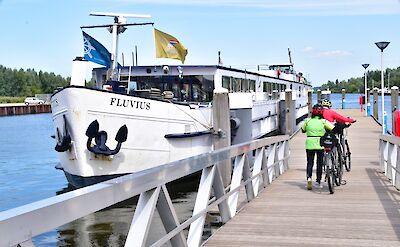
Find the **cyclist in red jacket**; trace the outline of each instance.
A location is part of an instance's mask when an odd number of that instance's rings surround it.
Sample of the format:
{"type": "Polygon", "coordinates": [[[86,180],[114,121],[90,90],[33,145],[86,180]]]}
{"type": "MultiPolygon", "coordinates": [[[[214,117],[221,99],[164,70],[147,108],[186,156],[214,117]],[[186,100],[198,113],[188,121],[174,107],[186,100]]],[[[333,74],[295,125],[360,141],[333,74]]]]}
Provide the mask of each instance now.
{"type": "Polygon", "coordinates": [[[325,99],[322,102],[322,106],[324,107],[323,118],[327,120],[332,123],[336,122],[349,123],[353,123],[356,121],[352,119],[345,117],[334,111],[330,109],[332,105],[332,104],[329,100],[325,99]]]}

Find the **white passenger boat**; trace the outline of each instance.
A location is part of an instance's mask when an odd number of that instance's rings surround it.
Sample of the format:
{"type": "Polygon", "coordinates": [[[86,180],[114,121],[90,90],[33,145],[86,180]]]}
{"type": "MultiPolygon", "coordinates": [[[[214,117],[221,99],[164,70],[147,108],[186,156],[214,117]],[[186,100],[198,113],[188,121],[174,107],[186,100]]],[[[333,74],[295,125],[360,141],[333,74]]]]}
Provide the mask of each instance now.
{"type": "MultiPolygon", "coordinates": [[[[52,112],[56,135],[57,144],[55,148],[58,152],[60,161],[59,168],[63,170],[69,182],[77,188],[122,175],[143,170],[166,163],[213,150],[212,102],[214,90],[227,90],[229,94],[229,102],[232,120],[236,119],[231,138],[233,144],[279,133],[279,102],[284,99],[284,91],[292,88],[295,105],[297,123],[308,115],[307,92],[311,88],[300,74],[294,72],[292,64],[288,65],[271,66],[264,70],[247,71],[215,65],[199,66],[178,66],[174,65],[154,66],[127,66],[118,68],[118,80],[107,81],[109,71],[105,68],[97,68],[92,71],[96,84],[95,88],[86,87],[84,78],[73,73],[72,84],[54,93],[51,98],[52,112]]],[[[73,65],[74,71],[79,71],[88,62],[78,58],[73,65]]]]}

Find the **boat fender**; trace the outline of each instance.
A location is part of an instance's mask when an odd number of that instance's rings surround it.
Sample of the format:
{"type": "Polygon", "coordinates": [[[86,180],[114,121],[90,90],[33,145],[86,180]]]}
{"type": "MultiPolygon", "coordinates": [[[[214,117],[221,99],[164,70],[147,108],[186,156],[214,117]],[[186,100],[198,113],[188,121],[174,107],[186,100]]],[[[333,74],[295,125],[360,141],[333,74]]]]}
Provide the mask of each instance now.
{"type": "Polygon", "coordinates": [[[58,152],[64,152],[68,150],[70,150],[72,144],[70,134],[69,136],[68,127],[68,123],[66,118],[64,114],[63,116],[64,122],[64,132],[62,136],[58,127],[56,130],[57,130],[57,138],[58,136],[56,147],[55,145],[55,150],[58,152]]]}
{"type": "Polygon", "coordinates": [[[121,126],[116,135],[115,139],[117,142],[116,149],[110,149],[106,144],[108,137],[107,132],[103,130],[99,131],[99,124],[97,120],[94,120],[88,127],[86,132],[86,136],[88,137],[87,145],[87,149],[95,154],[108,156],[117,154],[119,152],[123,142],[127,141],[128,130],[126,125],[121,126]],[[95,144],[96,145],[92,146],[92,140],[95,139],[95,144]]]}
{"type": "Polygon", "coordinates": [[[235,129],[239,128],[240,124],[240,119],[235,117],[231,117],[233,118],[230,118],[230,124],[231,130],[235,130],[235,129]]]}

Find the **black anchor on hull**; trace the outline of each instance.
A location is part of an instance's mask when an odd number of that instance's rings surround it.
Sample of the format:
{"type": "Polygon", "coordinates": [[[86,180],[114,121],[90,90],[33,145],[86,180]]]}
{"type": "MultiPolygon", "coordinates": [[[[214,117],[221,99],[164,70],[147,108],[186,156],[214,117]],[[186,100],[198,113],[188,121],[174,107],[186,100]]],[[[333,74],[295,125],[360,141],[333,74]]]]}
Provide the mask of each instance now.
{"type": "Polygon", "coordinates": [[[65,115],[63,115],[64,123],[64,132],[62,136],[58,127],[57,130],[57,138],[58,136],[56,147],[55,145],[55,150],[58,152],[64,152],[70,149],[71,147],[71,138],[68,131],[68,125],[67,120],[65,115]]]}
{"type": "Polygon", "coordinates": [[[116,135],[115,139],[117,142],[116,148],[112,150],[106,145],[107,140],[108,136],[107,132],[103,130],[99,132],[99,124],[97,120],[94,120],[88,127],[86,132],[86,136],[88,136],[87,147],[89,151],[99,155],[103,155],[108,156],[117,154],[120,150],[122,143],[126,141],[127,139],[128,130],[126,125],[121,126],[116,135]],[[92,147],[92,139],[94,138],[96,144],[92,147]]]}

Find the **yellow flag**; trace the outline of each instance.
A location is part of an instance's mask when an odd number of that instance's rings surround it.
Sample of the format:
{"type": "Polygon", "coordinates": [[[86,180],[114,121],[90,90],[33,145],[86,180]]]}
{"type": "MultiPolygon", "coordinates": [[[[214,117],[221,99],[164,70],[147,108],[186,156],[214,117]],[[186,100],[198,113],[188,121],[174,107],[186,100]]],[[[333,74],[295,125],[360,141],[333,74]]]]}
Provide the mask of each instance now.
{"type": "Polygon", "coordinates": [[[188,54],[187,50],[176,38],[168,34],[158,30],[154,28],[155,43],[156,49],[156,57],[159,58],[168,58],[181,60],[183,64],[184,63],[186,55],[188,54]]]}

